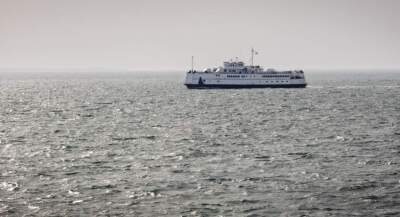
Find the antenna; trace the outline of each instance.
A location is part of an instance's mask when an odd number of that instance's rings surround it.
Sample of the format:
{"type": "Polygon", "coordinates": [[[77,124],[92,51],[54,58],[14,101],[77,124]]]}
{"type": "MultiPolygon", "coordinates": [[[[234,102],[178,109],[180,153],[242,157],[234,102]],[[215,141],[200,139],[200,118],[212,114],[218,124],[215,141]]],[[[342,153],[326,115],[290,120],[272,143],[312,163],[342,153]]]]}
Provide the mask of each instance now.
{"type": "Polygon", "coordinates": [[[191,70],[193,73],[194,69],[194,56],[191,56],[191,70]]]}

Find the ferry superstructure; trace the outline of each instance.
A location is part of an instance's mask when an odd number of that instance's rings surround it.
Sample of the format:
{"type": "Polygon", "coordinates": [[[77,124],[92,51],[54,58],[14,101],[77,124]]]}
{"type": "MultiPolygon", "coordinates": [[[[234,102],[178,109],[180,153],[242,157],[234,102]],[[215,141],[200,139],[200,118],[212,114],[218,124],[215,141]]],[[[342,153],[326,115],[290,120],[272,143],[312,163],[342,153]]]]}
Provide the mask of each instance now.
{"type": "MultiPolygon", "coordinates": [[[[224,62],[222,67],[212,68],[214,69],[209,68],[202,71],[193,70],[193,56],[192,59],[192,70],[187,72],[184,84],[189,88],[264,88],[305,88],[307,85],[303,70],[278,71],[273,69],[264,70],[261,66],[251,64],[250,66],[245,65],[243,61],[230,61],[224,62]]],[[[252,48],[252,63],[253,61],[254,51],[252,48]]]]}

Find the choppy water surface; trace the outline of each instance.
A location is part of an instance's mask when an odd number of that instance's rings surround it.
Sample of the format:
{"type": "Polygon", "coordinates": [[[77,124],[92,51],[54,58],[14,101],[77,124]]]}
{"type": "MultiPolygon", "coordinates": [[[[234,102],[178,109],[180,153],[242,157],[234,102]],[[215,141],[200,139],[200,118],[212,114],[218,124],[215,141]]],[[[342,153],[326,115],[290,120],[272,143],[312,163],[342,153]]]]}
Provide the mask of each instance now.
{"type": "Polygon", "coordinates": [[[108,216],[320,216],[400,216],[400,81],[397,76],[359,77],[354,75],[353,79],[308,75],[310,87],[303,89],[190,90],[181,84],[182,77],[168,79],[155,77],[135,79],[135,75],[116,78],[2,79],[0,85],[0,216],[108,216]]]}

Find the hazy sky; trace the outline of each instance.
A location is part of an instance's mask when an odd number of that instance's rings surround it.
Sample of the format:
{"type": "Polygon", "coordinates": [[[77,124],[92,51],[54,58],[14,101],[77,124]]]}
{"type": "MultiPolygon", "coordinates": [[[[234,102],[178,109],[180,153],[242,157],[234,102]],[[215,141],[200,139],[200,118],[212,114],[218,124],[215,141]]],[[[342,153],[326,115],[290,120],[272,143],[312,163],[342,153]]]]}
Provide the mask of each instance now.
{"type": "Polygon", "coordinates": [[[252,45],[261,53],[256,58],[257,63],[266,67],[315,69],[316,68],[400,68],[400,0],[233,0],[0,0],[0,68],[51,69],[88,69],[92,68],[142,70],[182,70],[190,68],[190,56],[194,55],[197,68],[221,65],[223,60],[238,57],[248,63],[252,45]]]}

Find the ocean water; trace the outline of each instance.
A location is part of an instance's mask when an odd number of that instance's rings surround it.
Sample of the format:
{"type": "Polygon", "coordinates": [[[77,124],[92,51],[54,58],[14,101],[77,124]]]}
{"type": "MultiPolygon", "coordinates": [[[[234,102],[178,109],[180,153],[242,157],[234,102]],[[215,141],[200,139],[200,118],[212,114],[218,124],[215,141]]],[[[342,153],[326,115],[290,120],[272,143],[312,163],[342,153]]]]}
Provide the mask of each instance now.
{"type": "Polygon", "coordinates": [[[400,73],[315,73],[306,74],[310,87],[303,89],[188,90],[182,84],[183,74],[170,77],[163,75],[138,76],[130,74],[85,75],[71,74],[0,77],[0,216],[300,216],[400,216],[400,73]]]}

